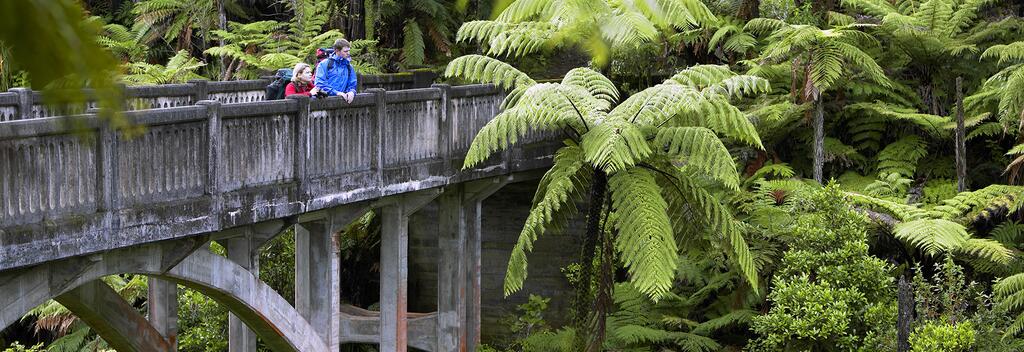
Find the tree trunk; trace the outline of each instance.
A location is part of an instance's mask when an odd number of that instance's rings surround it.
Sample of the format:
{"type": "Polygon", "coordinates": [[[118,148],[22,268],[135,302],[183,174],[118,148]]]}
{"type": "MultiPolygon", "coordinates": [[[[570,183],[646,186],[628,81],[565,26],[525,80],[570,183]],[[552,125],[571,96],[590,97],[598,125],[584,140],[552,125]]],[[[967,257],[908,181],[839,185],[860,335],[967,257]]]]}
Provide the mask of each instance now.
{"type": "Polygon", "coordinates": [[[593,309],[594,315],[591,319],[591,329],[588,331],[594,331],[593,335],[590,339],[586,349],[587,352],[601,352],[606,333],[606,326],[605,321],[614,305],[613,297],[614,279],[614,260],[612,232],[606,229],[607,224],[603,223],[599,229],[602,239],[600,249],[601,247],[600,269],[597,274],[599,280],[593,309]]]}
{"type": "Polygon", "coordinates": [[[824,116],[822,96],[820,94],[815,102],[816,109],[813,122],[814,133],[813,146],[814,157],[813,160],[813,179],[820,184],[823,184],[824,147],[824,116]]]}
{"type": "Polygon", "coordinates": [[[580,261],[580,279],[575,298],[575,308],[576,320],[579,325],[577,332],[581,342],[589,345],[590,340],[587,336],[590,327],[588,323],[591,309],[591,290],[593,274],[593,264],[596,248],[601,235],[600,220],[607,192],[607,175],[603,170],[595,169],[593,175],[588,210],[586,228],[582,239],[580,261]]]}
{"type": "Polygon", "coordinates": [[[897,331],[897,352],[906,352],[910,350],[909,339],[914,312],[914,299],[910,284],[906,281],[907,273],[905,272],[900,277],[898,285],[898,308],[897,331]]]}
{"type": "Polygon", "coordinates": [[[963,102],[962,76],[956,77],[957,123],[955,133],[955,158],[957,177],[957,186],[958,192],[963,192],[967,190],[966,169],[966,157],[965,134],[963,102]]]}
{"type": "Polygon", "coordinates": [[[363,7],[363,0],[349,0],[349,14],[347,23],[349,28],[345,34],[351,40],[366,39],[365,32],[365,25],[363,7]]]}
{"type": "MultiPolygon", "coordinates": [[[[226,13],[224,5],[224,2],[230,0],[217,0],[218,20],[218,29],[225,31],[227,30],[227,24],[226,13]]],[[[221,61],[222,67],[226,67],[229,65],[230,61],[229,57],[223,57],[221,61]]],[[[218,45],[222,47],[225,46],[225,41],[223,37],[218,40],[218,45]]]]}
{"type": "Polygon", "coordinates": [[[760,17],[759,8],[760,0],[743,0],[737,12],[737,18],[738,18],[744,21],[748,21],[754,18],[760,17]]]}

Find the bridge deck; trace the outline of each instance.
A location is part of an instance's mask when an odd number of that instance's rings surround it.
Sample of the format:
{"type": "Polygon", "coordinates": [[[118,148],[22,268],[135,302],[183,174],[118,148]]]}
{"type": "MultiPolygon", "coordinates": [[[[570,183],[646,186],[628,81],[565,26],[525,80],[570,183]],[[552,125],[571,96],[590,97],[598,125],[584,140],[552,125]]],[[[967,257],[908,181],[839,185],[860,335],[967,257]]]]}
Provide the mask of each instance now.
{"type": "Polygon", "coordinates": [[[195,105],[126,112],[129,119],[147,127],[142,136],[126,137],[105,127],[92,113],[68,118],[41,118],[0,123],[0,271],[69,257],[223,230],[356,202],[482,178],[549,166],[552,147],[551,136],[531,135],[518,145],[474,170],[460,171],[463,157],[477,131],[496,114],[504,93],[485,85],[451,87],[440,84],[430,88],[359,94],[350,105],[339,98],[311,101],[305,98],[227,104],[207,100],[195,105]]]}

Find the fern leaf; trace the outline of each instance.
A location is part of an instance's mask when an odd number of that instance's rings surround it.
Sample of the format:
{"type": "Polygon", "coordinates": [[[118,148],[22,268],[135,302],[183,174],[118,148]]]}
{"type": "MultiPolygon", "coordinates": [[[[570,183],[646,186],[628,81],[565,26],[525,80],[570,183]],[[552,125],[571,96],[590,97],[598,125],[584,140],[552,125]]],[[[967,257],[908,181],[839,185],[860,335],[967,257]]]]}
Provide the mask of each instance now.
{"type": "Polygon", "coordinates": [[[537,83],[529,76],[508,64],[496,59],[480,55],[465,55],[451,61],[448,65],[445,72],[445,77],[458,77],[475,82],[482,83],[491,83],[502,88],[508,89],[532,86],[537,83]]]}
{"type": "Polygon", "coordinates": [[[894,236],[924,250],[928,254],[934,256],[945,253],[949,253],[953,250],[958,249],[964,246],[970,236],[962,225],[948,220],[940,219],[920,219],[897,224],[894,228],[894,236]]]}
{"type": "Polygon", "coordinates": [[[549,229],[564,224],[571,215],[577,213],[576,202],[581,201],[585,185],[589,183],[588,171],[582,158],[582,150],[575,146],[566,146],[557,151],[552,168],[547,171],[541,181],[536,194],[533,205],[517,241],[511,252],[503,290],[506,297],[521,289],[527,275],[527,262],[526,253],[533,250],[533,243],[549,229]]]}
{"type": "Polygon", "coordinates": [[[688,165],[720,181],[730,189],[739,190],[739,176],[736,170],[735,164],[728,150],[713,131],[700,127],[672,127],[659,129],[653,142],[653,149],[663,151],[671,157],[683,161],[688,165]]]}
{"type": "Polygon", "coordinates": [[[652,153],[642,132],[633,124],[623,119],[610,116],[601,123],[594,127],[583,136],[581,143],[586,161],[610,174],[634,166],[652,153]]]}
{"type": "Polygon", "coordinates": [[[630,280],[635,288],[656,302],[662,298],[671,288],[677,266],[677,252],[676,243],[667,211],[667,204],[660,194],[660,189],[650,171],[640,168],[633,168],[612,175],[608,181],[612,204],[616,217],[615,227],[619,232],[615,239],[615,246],[630,274],[630,280]]]}

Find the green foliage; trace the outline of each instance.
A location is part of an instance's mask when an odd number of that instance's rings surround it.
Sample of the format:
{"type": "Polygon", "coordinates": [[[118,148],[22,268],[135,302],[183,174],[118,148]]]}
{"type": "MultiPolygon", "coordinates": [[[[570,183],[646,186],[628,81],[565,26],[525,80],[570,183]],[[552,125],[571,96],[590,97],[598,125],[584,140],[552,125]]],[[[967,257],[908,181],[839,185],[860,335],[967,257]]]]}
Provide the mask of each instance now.
{"type": "Polygon", "coordinates": [[[931,352],[933,351],[952,352],[970,351],[975,341],[975,332],[970,321],[958,324],[930,323],[917,327],[911,335],[909,339],[912,352],[931,352]]]}
{"type": "Polygon", "coordinates": [[[891,268],[887,263],[868,254],[865,218],[848,207],[846,198],[834,183],[824,189],[812,193],[808,202],[797,208],[801,211],[792,225],[785,227],[779,235],[792,241],[772,281],[773,287],[767,298],[771,305],[768,313],[754,318],[752,327],[760,337],[751,344],[752,348],[770,350],[818,350],[833,347],[856,349],[865,345],[869,330],[880,332],[892,327],[895,318],[894,285],[887,273],[891,268]],[[878,310],[879,314],[865,315],[861,312],[878,310]]]}
{"type": "Polygon", "coordinates": [[[178,302],[179,307],[178,320],[179,327],[178,344],[179,351],[192,352],[210,352],[227,350],[228,320],[228,311],[224,306],[194,290],[179,287],[178,302]]]}
{"type": "Polygon", "coordinates": [[[42,343],[32,346],[25,346],[17,342],[13,342],[12,344],[3,350],[3,352],[40,352],[45,351],[43,348],[42,343]]]}
{"type": "Polygon", "coordinates": [[[124,80],[132,84],[159,84],[184,83],[193,79],[200,79],[204,78],[195,72],[202,68],[206,64],[190,56],[187,51],[181,50],[168,61],[167,65],[150,64],[143,62],[134,62],[128,65],[129,74],[124,76],[124,80]]]}
{"type": "Polygon", "coordinates": [[[512,1],[494,20],[466,22],[458,31],[457,40],[476,42],[488,46],[488,55],[520,57],[537,53],[547,49],[571,47],[585,48],[598,66],[605,66],[609,61],[612,51],[629,50],[639,44],[665,40],[663,33],[715,22],[716,18],[701,1],[689,0],[677,1],[659,0],[648,2],[629,2],[609,1],[583,2],[567,0],[552,1],[526,0],[512,1]]]}
{"type": "Polygon", "coordinates": [[[117,80],[117,64],[108,51],[96,42],[95,38],[100,32],[98,21],[84,21],[85,15],[76,2],[67,0],[14,0],[0,2],[0,43],[5,49],[0,66],[15,70],[22,70],[27,73],[28,80],[34,88],[47,90],[47,102],[61,107],[84,103],[86,99],[83,88],[87,86],[93,89],[93,99],[97,100],[101,115],[116,128],[124,128],[128,124],[115,113],[123,108],[122,93],[115,84],[117,80]],[[54,53],[54,48],[73,49],[74,53],[54,53]]]}

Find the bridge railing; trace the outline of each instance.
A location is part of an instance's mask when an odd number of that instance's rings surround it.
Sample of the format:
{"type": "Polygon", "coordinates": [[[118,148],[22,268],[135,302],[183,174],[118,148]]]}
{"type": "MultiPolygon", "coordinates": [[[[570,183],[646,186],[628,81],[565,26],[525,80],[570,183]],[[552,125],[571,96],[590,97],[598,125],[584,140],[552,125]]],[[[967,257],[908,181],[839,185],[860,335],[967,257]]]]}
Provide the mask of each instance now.
{"type": "MultiPolygon", "coordinates": [[[[129,86],[124,87],[126,110],[139,110],[192,105],[201,100],[213,100],[228,104],[265,101],[265,88],[270,82],[269,78],[255,80],[219,81],[195,80],[180,84],[129,86]]],[[[0,122],[66,115],[84,114],[87,109],[96,107],[93,99],[87,98],[87,102],[77,106],[62,106],[58,108],[46,104],[42,93],[24,88],[13,88],[7,92],[0,93],[0,122]]],[[[378,88],[389,90],[402,90],[428,87],[433,81],[433,74],[425,72],[377,75],[359,75],[359,90],[378,88]]],[[[91,98],[92,92],[87,89],[84,94],[91,98]]]]}
{"type": "Polygon", "coordinates": [[[458,86],[435,85],[430,88],[388,92],[378,89],[357,95],[351,104],[338,97],[314,100],[304,97],[230,104],[207,100],[190,105],[125,112],[129,121],[146,127],[142,135],[128,137],[106,126],[92,112],[67,118],[42,118],[0,123],[0,270],[34,263],[35,258],[66,257],[270,220],[334,206],[478,178],[541,167],[550,163],[551,136],[536,134],[520,141],[519,147],[496,156],[474,170],[461,170],[463,156],[479,129],[496,115],[505,93],[489,85],[458,86]],[[88,240],[101,232],[118,234],[119,243],[93,243],[88,240]],[[81,243],[56,245],[45,238],[65,238],[72,232],[81,243]]]}

